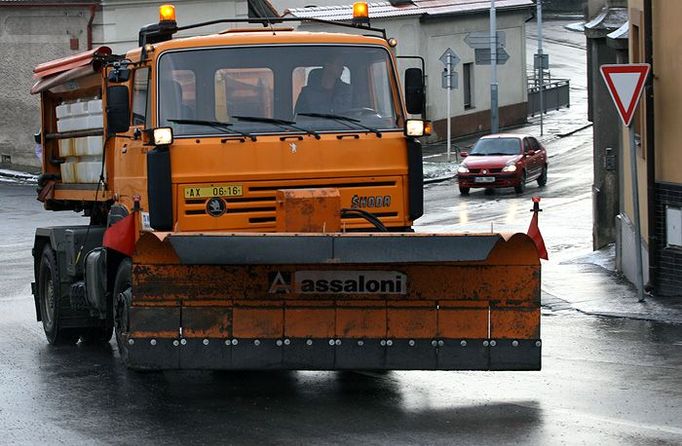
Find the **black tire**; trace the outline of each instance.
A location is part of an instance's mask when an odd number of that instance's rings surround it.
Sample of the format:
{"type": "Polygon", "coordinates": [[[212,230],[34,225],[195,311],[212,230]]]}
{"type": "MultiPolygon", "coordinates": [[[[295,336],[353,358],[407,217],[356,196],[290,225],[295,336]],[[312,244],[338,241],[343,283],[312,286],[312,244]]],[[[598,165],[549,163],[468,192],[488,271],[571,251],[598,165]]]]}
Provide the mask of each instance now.
{"type": "Polygon", "coordinates": [[[67,329],[61,328],[61,319],[71,311],[69,299],[62,296],[60,290],[61,286],[60,275],[56,254],[49,244],[44,247],[41,257],[38,273],[38,288],[40,311],[44,329],[48,342],[53,345],[75,345],[79,339],[79,333],[77,329],[67,329]]]}
{"type": "Polygon", "coordinates": [[[128,318],[131,299],[131,259],[125,258],[120,264],[117,271],[114,282],[113,294],[114,316],[114,328],[116,341],[121,359],[124,364],[128,365],[128,350],[125,338],[129,328],[129,320],[128,318]]]}
{"type": "Polygon", "coordinates": [[[537,180],[538,185],[541,187],[545,186],[547,183],[547,168],[546,164],[543,168],[542,172],[540,176],[537,180]]]}
{"type": "Polygon", "coordinates": [[[469,195],[470,189],[471,188],[465,187],[459,187],[459,191],[461,195],[469,195]]]}
{"type": "Polygon", "coordinates": [[[516,193],[519,194],[525,192],[527,177],[526,171],[523,171],[521,180],[519,185],[514,187],[516,193]]]}

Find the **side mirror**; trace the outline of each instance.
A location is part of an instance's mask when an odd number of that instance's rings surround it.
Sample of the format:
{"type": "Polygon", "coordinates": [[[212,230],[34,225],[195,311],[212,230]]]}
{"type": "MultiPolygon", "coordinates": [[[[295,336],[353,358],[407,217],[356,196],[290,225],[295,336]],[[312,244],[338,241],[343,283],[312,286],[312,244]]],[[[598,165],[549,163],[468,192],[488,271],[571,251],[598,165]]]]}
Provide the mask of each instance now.
{"type": "Polygon", "coordinates": [[[113,134],[128,131],[130,124],[129,91],[127,86],[109,86],[106,91],[107,97],[106,113],[107,119],[107,126],[109,134],[113,134]]]}
{"type": "Polygon", "coordinates": [[[117,83],[128,82],[130,75],[130,71],[127,67],[115,66],[108,74],[108,81],[113,83],[117,83]]]}
{"type": "Polygon", "coordinates": [[[466,151],[460,151],[459,156],[460,154],[460,157],[464,158],[468,157],[469,153],[466,151]]]}
{"type": "Polygon", "coordinates": [[[411,114],[422,114],[424,111],[425,98],[423,73],[421,69],[417,68],[408,68],[405,72],[405,96],[407,111],[411,114]]]}

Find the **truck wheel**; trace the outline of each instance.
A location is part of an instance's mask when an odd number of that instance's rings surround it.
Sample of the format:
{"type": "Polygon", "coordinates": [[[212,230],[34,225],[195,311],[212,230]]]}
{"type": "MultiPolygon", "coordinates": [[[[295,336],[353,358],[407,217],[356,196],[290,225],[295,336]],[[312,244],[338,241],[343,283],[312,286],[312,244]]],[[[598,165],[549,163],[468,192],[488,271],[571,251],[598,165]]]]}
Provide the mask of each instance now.
{"type": "Polygon", "coordinates": [[[129,326],[128,314],[132,296],[131,273],[131,260],[127,258],[120,263],[115,277],[113,293],[114,315],[114,325],[116,341],[122,362],[127,365],[128,361],[128,350],[126,341],[124,335],[128,332],[129,326]]]}
{"type": "Polygon", "coordinates": [[[48,342],[53,345],[73,345],[79,340],[79,332],[75,329],[66,329],[60,328],[60,318],[70,311],[70,303],[68,299],[64,299],[60,292],[61,286],[59,269],[55,252],[48,244],[44,247],[40,262],[38,278],[38,289],[41,317],[44,329],[48,342]]]}
{"type": "Polygon", "coordinates": [[[461,187],[460,185],[459,190],[460,194],[463,195],[468,195],[470,191],[470,188],[466,187],[461,187]]]}

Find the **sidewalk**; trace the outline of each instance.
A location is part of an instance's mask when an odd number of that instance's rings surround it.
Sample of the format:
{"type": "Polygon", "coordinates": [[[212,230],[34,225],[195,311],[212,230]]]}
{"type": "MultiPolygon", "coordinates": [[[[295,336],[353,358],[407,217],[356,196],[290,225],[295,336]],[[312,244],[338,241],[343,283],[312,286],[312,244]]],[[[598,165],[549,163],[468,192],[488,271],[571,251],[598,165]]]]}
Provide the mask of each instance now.
{"type": "Polygon", "coordinates": [[[615,271],[614,262],[615,255],[613,246],[593,253],[557,264],[543,262],[542,305],[552,311],[573,309],[585,314],[677,324],[682,324],[682,296],[669,298],[645,296],[645,302],[638,302],[638,296],[635,287],[615,271]]]}

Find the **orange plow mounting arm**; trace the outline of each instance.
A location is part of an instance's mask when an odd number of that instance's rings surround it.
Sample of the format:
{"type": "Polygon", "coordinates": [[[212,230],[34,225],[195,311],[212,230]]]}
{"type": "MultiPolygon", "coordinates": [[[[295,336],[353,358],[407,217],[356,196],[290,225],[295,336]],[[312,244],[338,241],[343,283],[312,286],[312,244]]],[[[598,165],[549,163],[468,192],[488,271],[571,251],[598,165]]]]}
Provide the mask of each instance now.
{"type": "Polygon", "coordinates": [[[138,241],[132,269],[132,296],[126,340],[129,347],[129,366],[139,369],[295,369],[318,370],[360,369],[540,370],[540,265],[534,242],[523,233],[507,237],[497,234],[224,234],[170,233],[163,239],[146,232],[138,241]]]}

